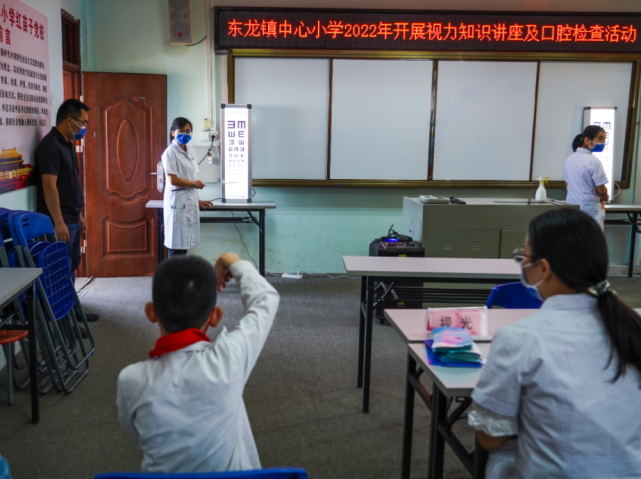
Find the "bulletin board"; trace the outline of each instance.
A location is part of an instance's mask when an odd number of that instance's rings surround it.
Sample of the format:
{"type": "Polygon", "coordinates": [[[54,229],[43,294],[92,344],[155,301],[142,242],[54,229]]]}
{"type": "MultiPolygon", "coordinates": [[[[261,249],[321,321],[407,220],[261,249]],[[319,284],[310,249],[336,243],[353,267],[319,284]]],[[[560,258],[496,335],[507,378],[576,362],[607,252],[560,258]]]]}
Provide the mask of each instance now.
{"type": "Polygon", "coordinates": [[[616,106],[618,130],[616,141],[618,186],[626,189],[630,184],[638,107],[641,43],[635,34],[641,25],[638,14],[582,20],[587,33],[575,30],[568,38],[565,29],[571,19],[562,16],[526,14],[503,18],[507,29],[505,39],[489,30],[490,41],[483,38],[484,23],[478,23],[462,38],[463,29],[457,27],[456,40],[444,37],[445,25],[473,25],[466,20],[497,21],[490,13],[435,17],[436,13],[423,13],[374,12],[360,27],[360,37],[354,38],[357,18],[324,11],[269,11],[261,18],[256,9],[217,9],[218,48],[228,47],[228,102],[262,104],[282,111],[264,121],[270,134],[255,144],[254,186],[321,186],[509,188],[533,188],[539,175],[551,176],[550,187],[564,187],[562,169],[574,136],[582,131],[582,121],[576,112],[586,106],[616,106]],[[393,25],[407,23],[409,32],[396,31],[396,43],[381,43],[395,36],[383,38],[371,27],[363,39],[364,25],[381,25],[388,19],[393,25]],[[221,22],[242,21],[238,35],[221,38],[221,22]],[[509,40],[523,22],[523,32],[540,35],[530,42],[509,40]],[[282,143],[283,131],[296,131],[293,149],[282,143]],[[278,17],[275,37],[259,26],[278,17]],[[280,24],[296,25],[288,35],[278,33],[280,24]],[[601,22],[606,41],[599,41],[594,25],[601,22]],[[336,31],[337,22],[342,24],[342,37],[327,34],[336,31]],[[316,18],[314,39],[310,39],[312,18],[316,18]],[[554,41],[543,41],[551,35],[550,25],[554,25],[554,41]],[[354,49],[333,51],[332,46],[354,49]],[[260,172],[261,155],[266,159],[260,172]],[[353,37],[346,40],[347,29],[353,37]]]}
{"type": "Polygon", "coordinates": [[[48,26],[47,17],[19,0],[5,0],[0,8],[0,182],[0,194],[28,187],[33,184],[34,159],[33,154],[38,143],[51,129],[51,101],[49,67],[48,26]]]}

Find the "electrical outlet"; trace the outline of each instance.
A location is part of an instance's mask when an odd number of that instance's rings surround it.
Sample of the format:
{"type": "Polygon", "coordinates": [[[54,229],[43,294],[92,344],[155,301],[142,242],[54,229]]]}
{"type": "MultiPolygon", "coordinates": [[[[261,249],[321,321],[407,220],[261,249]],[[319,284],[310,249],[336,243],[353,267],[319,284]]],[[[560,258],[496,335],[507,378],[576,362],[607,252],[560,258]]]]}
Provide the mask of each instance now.
{"type": "Polygon", "coordinates": [[[295,274],[285,273],[281,276],[284,278],[291,279],[303,279],[303,276],[300,274],[295,274]]]}

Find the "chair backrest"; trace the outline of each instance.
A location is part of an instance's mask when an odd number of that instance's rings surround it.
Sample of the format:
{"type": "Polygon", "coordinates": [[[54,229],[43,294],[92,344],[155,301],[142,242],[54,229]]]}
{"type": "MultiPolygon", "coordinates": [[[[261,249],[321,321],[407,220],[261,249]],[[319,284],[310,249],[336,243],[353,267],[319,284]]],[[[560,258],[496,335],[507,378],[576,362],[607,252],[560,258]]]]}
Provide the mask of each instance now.
{"type": "Polygon", "coordinates": [[[0,208],[0,246],[4,245],[4,241],[11,239],[11,234],[8,223],[8,218],[11,211],[5,208],[0,208]]]}
{"type": "Polygon", "coordinates": [[[211,473],[170,473],[166,474],[148,473],[111,473],[99,474],[93,479],[307,479],[308,476],[305,470],[297,468],[279,468],[277,469],[266,469],[247,471],[242,471],[211,473]]]}
{"type": "Polygon", "coordinates": [[[70,311],[74,304],[74,287],[71,282],[70,269],[67,253],[67,249],[65,243],[61,242],[50,243],[44,242],[33,244],[30,249],[31,256],[38,267],[42,268],[43,272],[40,278],[54,317],[56,321],[62,318],[70,311]]]}
{"type": "Polygon", "coordinates": [[[491,308],[496,306],[508,309],[537,309],[541,307],[542,302],[530,295],[524,286],[519,282],[496,285],[492,290],[486,304],[487,308],[491,308]]]}
{"type": "Polygon", "coordinates": [[[38,213],[28,212],[17,212],[10,214],[9,223],[10,229],[13,224],[12,235],[15,241],[22,247],[26,247],[29,241],[46,235],[55,235],[55,231],[50,218],[46,215],[38,213]]]}

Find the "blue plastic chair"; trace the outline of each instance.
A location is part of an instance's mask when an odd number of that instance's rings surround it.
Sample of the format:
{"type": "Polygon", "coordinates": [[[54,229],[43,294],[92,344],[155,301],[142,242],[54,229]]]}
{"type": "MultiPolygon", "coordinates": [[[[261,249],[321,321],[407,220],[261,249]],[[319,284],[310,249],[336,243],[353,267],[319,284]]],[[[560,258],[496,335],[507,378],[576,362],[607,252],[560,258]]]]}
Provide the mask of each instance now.
{"type": "Polygon", "coordinates": [[[508,309],[537,309],[541,307],[542,302],[529,294],[523,285],[519,282],[496,285],[492,290],[486,303],[486,308],[500,307],[508,309]]]}
{"type": "Polygon", "coordinates": [[[39,267],[44,270],[37,283],[38,293],[36,308],[39,318],[40,341],[43,345],[42,352],[49,371],[52,384],[58,390],[67,393],[72,392],[80,381],[88,374],[89,366],[88,357],[95,352],[95,343],[81,307],[75,308],[79,303],[70,275],[69,264],[65,243],[55,241],[55,231],[49,217],[38,213],[24,212],[11,212],[9,216],[8,224],[15,243],[18,244],[16,257],[21,267],[39,267]],[[89,351],[85,347],[74,311],[78,311],[88,333],[90,344],[89,351]]]}
{"type": "Polygon", "coordinates": [[[296,468],[279,468],[277,469],[266,469],[247,471],[221,472],[215,473],[170,473],[166,474],[152,473],[108,473],[96,475],[94,479],[308,479],[307,473],[304,469],[296,468]]]}

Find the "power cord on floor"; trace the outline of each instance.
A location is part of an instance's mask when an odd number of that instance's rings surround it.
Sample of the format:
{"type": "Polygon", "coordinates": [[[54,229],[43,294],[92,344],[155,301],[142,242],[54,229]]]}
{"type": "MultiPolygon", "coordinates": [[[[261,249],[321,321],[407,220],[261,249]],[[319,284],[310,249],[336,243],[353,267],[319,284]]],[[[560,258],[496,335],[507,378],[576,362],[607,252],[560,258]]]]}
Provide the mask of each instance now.
{"type": "MultiPolygon", "coordinates": [[[[235,227],[239,235],[241,242],[243,245],[249,257],[253,263],[256,268],[259,268],[256,262],[249,252],[249,251],[244,241],[241,233],[239,229],[238,228],[236,223],[234,223],[234,227],[235,227]]],[[[230,212],[235,219],[235,214],[231,211],[230,211],[230,212]]]]}
{"type": "Polygon", "coordinates": [[[326,276],[330,278],[331,279],[338,279],[345,278],[359,280],[362,278],[356,277],[352,277],[347,275],[343,275],[333,276],[331,274],[327,273],[307,273],[303,271],[299,271],[298,274],[305,274],[311,276],[326,276]]]}

